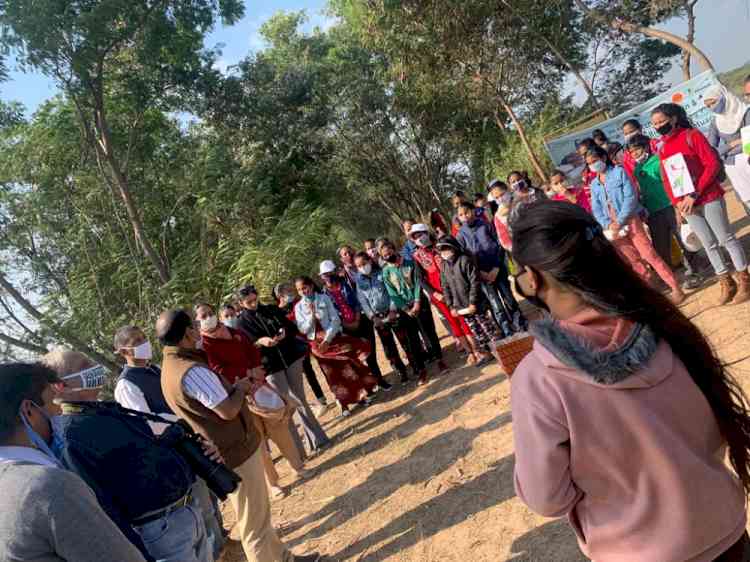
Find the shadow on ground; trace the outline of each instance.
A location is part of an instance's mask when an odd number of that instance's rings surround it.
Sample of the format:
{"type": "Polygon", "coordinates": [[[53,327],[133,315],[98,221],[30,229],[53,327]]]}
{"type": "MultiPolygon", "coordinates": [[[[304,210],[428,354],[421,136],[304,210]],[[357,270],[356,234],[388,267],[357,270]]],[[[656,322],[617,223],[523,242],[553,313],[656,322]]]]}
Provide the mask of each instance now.
{"type": "Polygon", "coordinates": [[[558,519],[535,528],[518,538],[512,543],[510,560],[514,562],[587,562],[588,560],[579,550],[574,532],[568,524],[566,519],[558,519]]]}

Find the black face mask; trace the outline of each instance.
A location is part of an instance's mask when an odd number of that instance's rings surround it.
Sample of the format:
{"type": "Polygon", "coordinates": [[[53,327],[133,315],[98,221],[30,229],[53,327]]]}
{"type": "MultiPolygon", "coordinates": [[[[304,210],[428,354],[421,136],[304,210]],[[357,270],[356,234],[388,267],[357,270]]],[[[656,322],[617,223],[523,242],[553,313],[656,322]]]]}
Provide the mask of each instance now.
{"type": "Polygon", "coordinates": [[[661,136],[667,135],[672,132],[674,128],[673,123],[669,122],[655,129],[658,134],[663,135],[661,136]]]}
{"type": "Polygon", "coordinates": [[[398,260],[398,256],[397,254],[393,254],[388,257],[384,259],[389,263],[396,263],[398,260]]]}

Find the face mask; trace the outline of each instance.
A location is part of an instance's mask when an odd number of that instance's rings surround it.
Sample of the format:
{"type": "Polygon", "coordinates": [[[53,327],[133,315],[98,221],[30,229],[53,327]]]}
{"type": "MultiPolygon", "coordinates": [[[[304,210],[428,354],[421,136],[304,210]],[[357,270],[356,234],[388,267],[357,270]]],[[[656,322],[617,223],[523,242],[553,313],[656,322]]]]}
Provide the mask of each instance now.
{"type": "Polygon", "coordinates": [[[651,156],[649,153],[645,152],[642,155],[635,159],[636,163],[641,164],[645,163],[650,157],[651,156]]]}
{"type": "Polygon", "coordinates": [[[430,238],[428,234],[421,234],[415,239],[415,243],[419,246],[421,247],[425,247],[430,245],[430,238]]]}
{"type": "Polygon", "coordinates": [[[386,258],[385,259],[386,262],[393,264],[397,262],[398,260],[398,255],[396,254],[392,254],[386,258]]]}
{"type": "Polygon", "coordinates": [[[631,138],[635,137],[638,133],[637,131],[626,134],[624,134],[624,139],[626,142],[630,140],[631,138]]]}
{"type": "Polygon", "coordinates": [[[313,294],[309,295],[303,295],[303,300],[308,303],[312,303],[314,300],[315,295],[313,294]]]}
{"type": "Polygon", "coordinates": [[[604,161],[600,160],[589,165],[590,170],[593,172],[598,173],[602,173],[606,171],[607,167],[606,163],[604,161]]]}
{"type": "Polygon", "coordinates": [[[359,272],[364,275],[367,276],[371,274],[372,270],[372,264],[368,263],[359,268],[359,272]]]}
{"type": "Polygon", "coordinates": [[[511,187],[515,190],[522,190],[526,188],[527,187],[527,183],[525,180],[521,179],[512,184],[511,187]]]}
{"type": "Polygon", "coordinates": [[[673,131],[674,127],[671,122],[669,122],[657,128],[655,128],[656,132],[660,135],[665,136],[669,134],[673,131]]]}
{"type": "Polygon", "coordinates": [[[377,249],[375,248],[370,248],[372,249],[368,249],[366,252],[371,259],[377,259],[377,249]]]}
{"type": "Polygon", "coordinates": [[[222,321],[222,322],[226,327],[231,328],[237,328],[239,323],[239,319],[236,317],[230,317],[232,318],[227,318],[222,321]]]}
{"type": "Polygon", "coordinates": [[[212,315],[208,317],[201,320],[200,323],[201,329],[205,331],[211,331],[215,329],[218,323],[217,315],[212,315]]]}
{"type": "Polygon", "coordinates": [[[150,360],[152,357],[152,348],[150,342],[147,340],[137,346],[133,347],[133,355],[134,359],[143,360],[150,360]]]}
{"type": "Polygon", "coordinates": [[[452,261],[454,254],[452,251],[441,251],[440,254],[441,258],[446,261],[452,261]]]}
{"type": "Polygon", "coordinates": [[[722,97],[717,100],[717,102],[709,109],[715,114],[722,114],[724,111],[726,107],[726,100],[722,95],[722,97]]]}
{"type": "Polygon", "coordinates": [[[22,411],[18,411],[26,432],[29,439],[34,446],[36,448],[45,454],[57,465],[61,468],[63,467],[58,458],[63,448],[63,443],[62,434],[60,430],[60,425],[62,421],[62,416],[57,416],[51,417],[44,409],[34,402],[31,403],[35,406],[50,425],[50,429],[52,436],[52,443],[48,444],[33,428],[22,411]]]}
{"type": "Polygon", "coordinates": [[[96,365],[85,370],[62,377],[62,380],[66,381],[68,387],[73,390],[78,391],[100,388],[104,386],[107,374],[105,368],[100,365],[96,365]]]}

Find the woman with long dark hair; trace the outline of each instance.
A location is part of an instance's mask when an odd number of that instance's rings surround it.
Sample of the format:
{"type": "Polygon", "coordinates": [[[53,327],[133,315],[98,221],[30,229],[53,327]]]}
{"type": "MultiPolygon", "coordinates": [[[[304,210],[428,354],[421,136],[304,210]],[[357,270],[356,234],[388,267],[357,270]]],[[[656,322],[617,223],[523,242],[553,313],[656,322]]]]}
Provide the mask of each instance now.
{"type": "Polygon", "coordinates": [[[295,287],[301,298],[295,306],[295,318],[298,329],[306,338],[313,354],[316,358],[332,392],[336,397],[342,409],[342,416],[346,417],[350,415],[349,406],[358,403],[369,404],[378,381],[366,364],[371,349],[369,343],[363,339],[343,334],[341,319],[332,300],[320,291],[310,277],[297,277],[295,281],[295,287]]]}
{"type": "Polygon", "coordinates": [[[635,272],[647,283],[651,278],[650,266],[671,290],[671,298],[676,305],[684,302],[685,296],[672,270],[658,254],[647,232],[642,218],[644,210],[638,199],[638,194],[624,169],[612,161],[608,153],[601,146],[596,146],[587,153],[586,162],[590,170],[597,173],[591,184],[591,204],[592,214],[622,256],[628,261],[635,272]]]}
{"type": "Polygon", "coordinates": [[[750,278],[746,254],[729,221],[723,189],[719,180],[721,168],[718,156],[704,135],[692,126],[683,108],[675,104],[661,104],[652,111],[651,122],[660,137],[659,157],[662,163],[662,174],[664,186],[675,208],[686,220],[700,240],[715,272],[719,278],[721,290],[718,305],[743,303],[750,299],[750,278]],[[680,195],[671,183],[664,167],[666,159],[682,154],[692,180],[694,192],[680,195]],[[728,264],[720,250],[724,246],[730,257],[737,276],[733,279],[728,264]]]}
{"type": "Polygon", "coordinates": [[[750,487],[750,421],[745,394],[720,361],[702,333],[669,300],[637,276],[603,235],[601,226],[579,207],[555,201],[531,204],[514,225],[514,258],[520,269],[515,279],[518,292],[549,313],[530,327],[536,341],[532,352],[523,360],[512,379],[512,405],[516,456],[515,481],[517,494],[531,509],[547,517],[568,515],[583,551],[596,562],[749,561],[750,545],[746,531],[745,497],[750,487]],[[727,453],[734,472],[723,462],[727,453]]]}

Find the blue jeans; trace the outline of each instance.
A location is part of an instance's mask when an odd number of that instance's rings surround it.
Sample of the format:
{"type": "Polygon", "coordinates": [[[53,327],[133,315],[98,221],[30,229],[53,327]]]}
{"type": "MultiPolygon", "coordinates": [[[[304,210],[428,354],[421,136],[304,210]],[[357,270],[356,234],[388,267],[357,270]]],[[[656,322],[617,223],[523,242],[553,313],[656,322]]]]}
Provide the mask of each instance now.
{"type": "Polygon", "coordinates": [[[177,509],[166,516],[134,529],[140,536],[149,554],[159,562],[214,562],[213,553],[209,552],[205,525],[199,504],[194,500],[190,505],[177,509]]]}
{"type": "Polygon", "coordinates": [[[223,531],[223,526],[220,509],[218,501],[208,488],[206,483],[202,479],[197,477],[192,492],[196,508],[199,508],[202,515],[207,534],[208,551],[213,554],[213,559],[218,559],[225,542],[223,531]]]}

